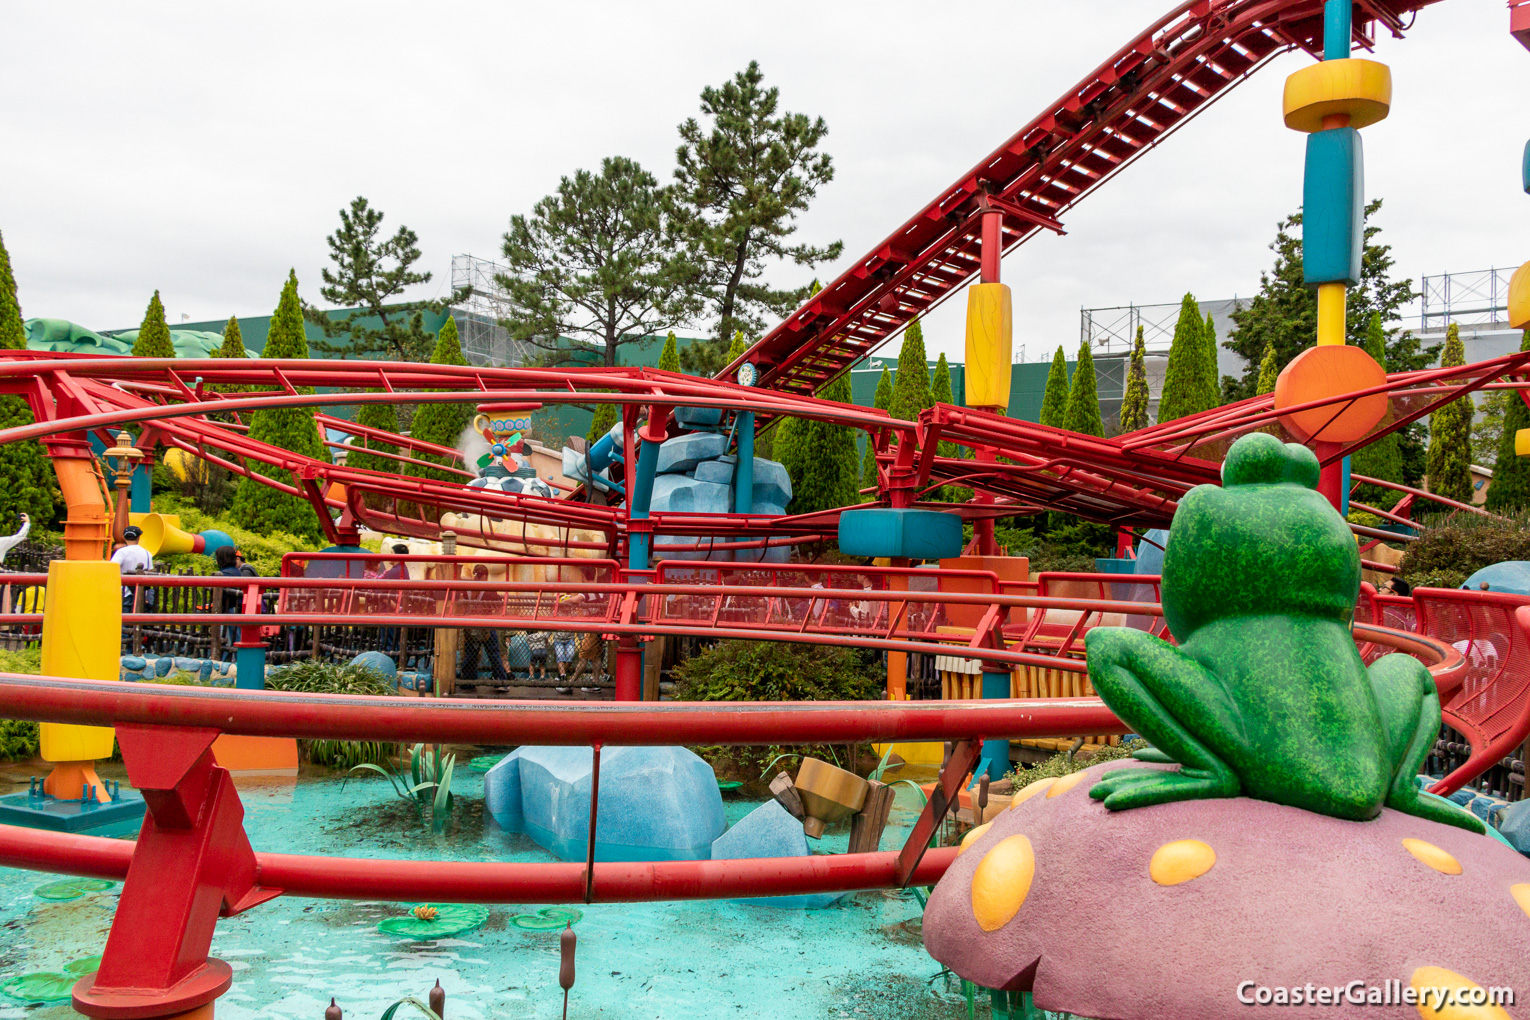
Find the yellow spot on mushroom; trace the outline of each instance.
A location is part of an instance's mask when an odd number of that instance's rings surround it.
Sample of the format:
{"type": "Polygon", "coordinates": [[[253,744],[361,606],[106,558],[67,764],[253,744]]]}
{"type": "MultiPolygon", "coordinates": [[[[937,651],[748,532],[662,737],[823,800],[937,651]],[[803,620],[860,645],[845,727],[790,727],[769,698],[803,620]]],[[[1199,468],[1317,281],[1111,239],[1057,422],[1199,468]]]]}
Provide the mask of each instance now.
{"type": "Polygon", "coordinates": [[[1511,1020],[1510,1015],[1500,1006],[1489,1001],[1488,990],[1461,975],[1441,967],[1425,966],[1414,971],[1410,978],[1410,986],[1419,993],[1420,1001],[1415,1004],[1420,1016],[1432,1020],[1511,1020]]]}
{"type": "Polygon", "coordinates": [[[1005,838],[990,848],[978,865],[971,880],[971,898],[974,917],[982,931],[991,932],[1004,926],[1017,914],[1026,899],[1034,877],[1035,859],[1031,842],[1024,834],[1005,838]]]}
{"type": "Polygon", "coordinates": [[[1052,784],[1046,795],[1049,799],[1064,794],[1079,784],[1085,777],[1084,772],[1075,772],[1059,779],[1052,784]]]}
{"type": "Polygon", "coordinates": [[[1530,883],[1518,883],[1510,887],[1510,892],[1519,907],[1528,915],[1530,915],[1530,883]]]}
{"type": "Polygon", "coordinates": [[[1407,837],[1401,841],[1405,849],[1422,863],[1443,874],[1458,875],[1462,873],[1462,866],[1451,854],[1432,844],[1422,840],[1407,837]]]}
{"type": "Polygon", "coordinates": [[[1049,777],[1037,781],[1023,788],[1013,796],[1010,807],[1011,811],[1025,801],[1045,791],[1057,782],[1056,777],[1049,777]]]}
{"type": "Polygon", "coordinates": [[[1150,877],[1158,884],[1168,886],[1181,884],[1202,876],[1216,864],[1216,854],[1212,847],[1199,840],[1188,839],[1170,842],[1159,848],[1151,858],[1149,868],[1150,877]]]}
{"type": "Polygon", "coordinates": [[[960,842],[958,850],[958,857],[967,849],[970,844],[975,842],[983,836],[988,830],[992,823],[990,822],[974,827],[964,836],[960,842]]]}

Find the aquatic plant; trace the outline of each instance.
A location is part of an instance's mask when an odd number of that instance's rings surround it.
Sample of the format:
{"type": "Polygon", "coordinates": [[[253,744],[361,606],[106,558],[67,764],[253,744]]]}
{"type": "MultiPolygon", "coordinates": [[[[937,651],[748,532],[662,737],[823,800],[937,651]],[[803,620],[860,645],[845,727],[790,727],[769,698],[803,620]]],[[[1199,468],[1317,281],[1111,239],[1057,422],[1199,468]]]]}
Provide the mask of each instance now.
{"type": "Polygon", "coordinates": [[[393,771],[389,762],[382,765],[366,762],[354,766],[349,771],[372,771],[388,779],[396,794],[414,807],[423,824],[427,807],[430,811],[432,830],[438,834],[443,832],[455,805],[450,786],[455,767],[456,757],[455,753],[443,755],[439,744],[428,750],[424,744],[415,744],[410,752],[408,773],[393,771]]]}
{"type": "Polygon", "coordinates": [[[0,994],[30,1005],[41,1005],[70,1000],[73,987],[80,978],[97,970],[100,963],[100,955],[67,962],[61,972],[36,972],[19,975],[9,979],[0,985],[0,994]]]}
{"type": "Polygon", "coordinates": [[[547,907],[532,913],[517,914],[510,918],[510,925],[525,930],[555,930],[580,922],[583,917],[582,911],[575,908],[555,907],[547,907]]]}
{"type": "MultiPolygon", "coordinates": [[[[317,693],[383,696],[397,694],[393,682],[385,674],[368,666],[306,659],[272,670],[265,680],[267,689],[293,693],[317,693]]],[[[350,770],[364,763],[386,763],[399,752],[399,744],[381,741],[353,741],[322,738],[302,742],[309,759],[314,764],[350,770]]]]}
{"type": "Polygon", "coordinates": [[[412,1005],[423,1015],[431,1020],[441,1020],[440,1016],[426,1004],[413,997],[407,997],[394,1003],[381,1015],[380,1020],[393,1020],[398,1009],[407,1005],[412,1005]]]}
{"type": "Polygon", "coordinates": [[[478,904],[420,904],[403,917],[390,917],[378,923],[378,931],[418,941],[444,938],[470,931],[482,925],[488,916],[488,909],[478,904]]]}
{"type": "Polygon", "coordinates": [[[44,884],[34,889],[34,895],[41,899],[53,901],[67,901],[80,898],[92,892],[102,891],[114,887],[117,883],[112,881],[90,878],[70,878],[44,884]]]}

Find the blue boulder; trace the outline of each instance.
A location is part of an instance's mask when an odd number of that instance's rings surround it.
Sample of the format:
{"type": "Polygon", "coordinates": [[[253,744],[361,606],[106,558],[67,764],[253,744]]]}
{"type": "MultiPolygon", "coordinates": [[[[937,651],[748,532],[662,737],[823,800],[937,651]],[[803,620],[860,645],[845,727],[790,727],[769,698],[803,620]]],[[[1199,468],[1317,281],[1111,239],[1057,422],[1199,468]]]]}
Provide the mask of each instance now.
{"type": "Polygon", "coordinates": [[[121,666],[123,670],[133,672],[141,673],[146,668],[147,662],[143,657],[135,656],[121,656],[121,666]]]}
{"type": "Polygon", "coordinates": [[[723,408],[677,407],[674,412],[676,419],[681,425],[689,427],[714,427],[721,424],[723,413],[723,408]]]}
{"type": "Polygon", "coordinates": [[[1497,828],[1498,833],[1516,850],[1522,854],[1530,857],[1530,798],[1512,803],[1499,814],[1497,828]]]}
{"type": "Polygon", "coordinates": [[[170,672],[173,665],[173,659],[170,657],[160,657],[152,662],[153,675],[159,677],[166,677],[170,672]]]}
{"type": "MultiPolygon", "coordinates": [[[[600,861],[707,860],[713,842],[726,827],[714,770],[701,759],[683,747],[606,747],[602,754],[595,859],[600,861]]],[[[523,832],[562,860],[584,860],[587,854],[592,752],[588,746],[564,747],[522,746],[487,774],[501,773],[492,795],[486,793],[486,807],[502,829],[523,832]]]]}
{"type": "Polygon", "coordinates": [[[699,481],[722,484],[731,486],[734,480],[736,465],[720,460],[701,461],[696,467],[692,477],[699,481]]]}
{"type": "Polygon", "coordinates": [[[1482,568],[1473,573],[1462,586],[1464,590],[1485,590],[1520,595],[1530,595],[1530,561],[1503,561],[1482,568]]]}
{"type": "MultiPolygon", "coordinates": [[[[757,807],[712,843],[711,856],[713,860],[805,857],[810,855],[801,821],[793,816],[774,799],[757,807]]],[[[814,909],[829,906],[842,898],[843,894],[827,893],[749,898],[734,900],[745,905],[800,909],[814,909]]]]}
{"type": "Polygon", "coordinates": [[[756,457],[754,461],[752,498],[754,513],[765,513],[778,512],[763,508],[767,506],[788,506],[792,497],[791,480],[786,468],[779,462],[756,457]]]}
{"type": "Polygon", "coordinates": [[[383,675],[397,684],[398,669],[395,660],[383,652],[374,650],[361,653],[354,657],[350,664],[354,666],[369,668],[383,675]]]}
{"type": "Polygon", "coordinates": [[[714,459],[726,453],[728,440],[724,435],[708,432],[698,432],[685,434],[668,440],[661,444],[658,454],[656,472],[660,475],[689,472],[701,462],[714,459]]]}
{"type": "Polygon", "coordinates": [[[732,508],[732,490],[728,485],[697,480],[683,474],[662,474],[655,479],[650,507],[655,512],[685,512],[711,514],[731,513],[732,508]]]}

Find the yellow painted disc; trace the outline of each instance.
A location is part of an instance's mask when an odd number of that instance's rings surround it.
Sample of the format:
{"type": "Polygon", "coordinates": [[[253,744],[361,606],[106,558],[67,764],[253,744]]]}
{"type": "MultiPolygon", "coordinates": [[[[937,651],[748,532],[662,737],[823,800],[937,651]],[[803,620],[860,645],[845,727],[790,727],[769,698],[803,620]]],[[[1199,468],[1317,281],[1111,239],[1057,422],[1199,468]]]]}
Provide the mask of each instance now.
{"type": "Polygon", "coordinates": [[[978,840],[988,831],[992,823],[988,822],[977,826],[964,835],[960,842],[957,856],[960,856],[970,845],[978,840]]]}
{"type": "Polygon", "coordinates": [[[1441,967],[1425,966],[1414,971],[1410,978],[1410,986],[1418,993],[1421,1001],[1415,1004],[1420,1016],[1437,1020],[1511,1020],[1510,1015],[1499,1005],[1492,1003],[1489,991],[1462,975],[1441,967]]]}
{"type": "Polygon", "coordinates": [[[1084,772],[1075,772],[1059,779],[1051,786],[1046,795],[1048,799],[1059,796],[1076,787],[1085,777],[1084,772]]]}
{"type": "Polygon", "coordinates": [[[1049,777],[1030,784],[1014,794],[1010,807],[1011,811],[1027,800],[1046,791],[1058,781],[1055,777],[1049,777]]]}
{"type": "Polygon", "coordinates": [[[1202,876],[1216,864],[1216,854],[1212,847],[1199,840],[1187,839],[1174,841],[1163,845],[1152,856],[1149,867],[1150,876],[1154,882],[1166,886],[1178,885],[1202,876]]]}
{"type": "Polygon", "coordinates": [[[1023,834],[1004,838],[988,850],[974,872],[970,885],[973,915],[979,926],[984,932],[992,932],[1002,927],[1015,917],[1027,898],[1035,872],[1035,857],[1031,841],[1023,834]]]}
{"type": "Polygon", "coordinates": [[[1409,838],[1401,840],[1405,849],[1422,863],[1443,874],[1450,875],[1458,875],[1462,873],[1462,867],[1458,860],[1444,850],[1428,842],[1418,839],[1409,838]]]}

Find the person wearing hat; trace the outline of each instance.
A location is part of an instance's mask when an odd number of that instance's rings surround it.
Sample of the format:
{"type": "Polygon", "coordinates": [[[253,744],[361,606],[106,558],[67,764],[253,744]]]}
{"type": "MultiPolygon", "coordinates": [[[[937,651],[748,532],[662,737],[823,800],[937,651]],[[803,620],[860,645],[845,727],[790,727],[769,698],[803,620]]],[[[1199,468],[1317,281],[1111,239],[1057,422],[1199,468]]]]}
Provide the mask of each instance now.
{"type": "MultiPolygon", "coordinates": [[[[152,555],[138,543],[143,532],[137,525],[129,525],[123,532],[124,544],[112,554],[111,561],[119,565],[122,574],[152,572],[155,568],[152,555]]],[[[131,607],[132,592],[130,588],[123,586],[124,608],[131,607]]]]}

